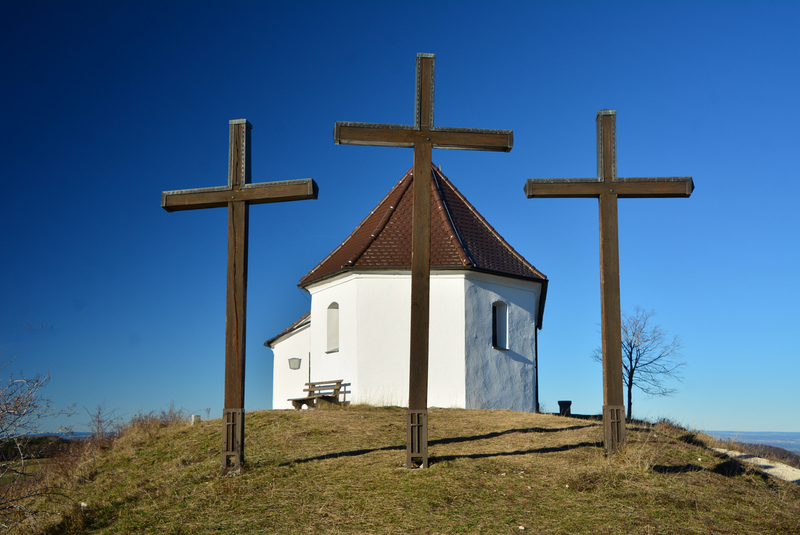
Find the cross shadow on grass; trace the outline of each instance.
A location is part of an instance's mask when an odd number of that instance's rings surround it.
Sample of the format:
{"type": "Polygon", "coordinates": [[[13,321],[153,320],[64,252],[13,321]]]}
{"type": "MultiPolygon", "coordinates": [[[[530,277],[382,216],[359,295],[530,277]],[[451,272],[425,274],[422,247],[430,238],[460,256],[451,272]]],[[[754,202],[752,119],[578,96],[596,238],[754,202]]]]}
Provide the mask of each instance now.
{"type": "Polygon", "coordinates": [[[603,442],[582,442],[575,444],[568,444],[560,446],[529,449],[504,452],[482,453],[465,454],[459,455],[430,456],[430,463],[434,464],[437,462],[450,461],[458,459],[482,459],[486,458],[525,455],[537,453],[541,454],[568,451],[585,447],[603,447],[603,442]]]}
{"type": "Polygon", "coordinates": [[[429,445],[439,445],[460,443],[486,439],[497,438],[506,435],[518,433],[549,433],[583,429],[597,426],[591,425],[572,425],[574,426],[559,428],[542,428],[538,427],[519,429],[512,429],[504,431],[466,437],[456,437],[446,438],[429,441],[429,445]]]}
{"type": "MultiPolygon", "coordinates": [[[[428,446],[456,444],[490,439],[516,433],[549,433],[583,429],[587,427],[595,427],[595,425],[575,425],[570,427],[556,428],[542,428],[538,427],[514,429],[465,437],[451,437],[429,441],[428,446]]],[[[431,463],[462,458],[476,458],[498,457],[529,454],[534,453],[551,453],[570,450],[582,447],[602,447],[602,442],[580,442],[582,443],[551,447],[539,448],[506,452],[481,453],[458,455],[437,456],[431,455],[429,458],[431,463]]],[[[353,457],[384,451],[405,451],[406,445],[395,445],[376,448],[369,448],[353,450],[342,452],[333,452],[302,459],[297,459],[278,464],[284,466],[334,458],[353,457]]]]}

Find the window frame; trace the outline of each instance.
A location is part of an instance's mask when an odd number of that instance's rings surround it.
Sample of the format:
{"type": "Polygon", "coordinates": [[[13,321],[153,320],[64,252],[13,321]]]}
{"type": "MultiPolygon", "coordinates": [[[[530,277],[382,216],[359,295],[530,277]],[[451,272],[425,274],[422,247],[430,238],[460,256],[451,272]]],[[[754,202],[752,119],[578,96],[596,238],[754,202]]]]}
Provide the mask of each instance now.
{"type": "Polygon", "coordinates": [[[335,353],[339,351],[340,347],[340,308],[338,302],[333,301],[326,309],[326,349],[325,353],[335,353]],[[335,322],[335,326],[331,325],[335,322]]]}
{"type": "Polygon", "coordinates": [[[508,304],[503,301],[499,300],[492,303],[492,316],[491,320],[492,336],[491,340],[492,348],[499,350],[508,350],[510,347],[509,341],[508,320],[508,304]]]}

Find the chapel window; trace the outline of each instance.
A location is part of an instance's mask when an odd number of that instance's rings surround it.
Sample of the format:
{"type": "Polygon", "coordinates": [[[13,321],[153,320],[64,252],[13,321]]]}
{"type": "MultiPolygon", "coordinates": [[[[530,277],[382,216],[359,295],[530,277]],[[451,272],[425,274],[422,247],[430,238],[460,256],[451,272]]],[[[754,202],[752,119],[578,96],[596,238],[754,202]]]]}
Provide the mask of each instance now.
{"type": "Polygon", "coordinates": [[[492,346],[497,349],[508,349],[508,309],[507,304],[501,301],[498,301],[492,304],[492,346]]]}
{"type": "Polygon", "coordinates": [[[339,350],[339,306],[337,302],[332,302],[327,309],[327,347],[326,352],[331,353],[339,350]]]}

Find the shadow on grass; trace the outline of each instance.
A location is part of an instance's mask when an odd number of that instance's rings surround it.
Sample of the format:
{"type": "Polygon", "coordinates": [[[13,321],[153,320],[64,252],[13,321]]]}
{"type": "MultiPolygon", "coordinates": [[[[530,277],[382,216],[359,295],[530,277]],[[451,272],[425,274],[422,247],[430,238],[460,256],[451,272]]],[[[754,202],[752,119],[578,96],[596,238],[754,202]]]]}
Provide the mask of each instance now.
{"type": "Polygon", "coordinates": [[[449,444],[453,444],[500,437],[506,435],[518,433],[549,433],[582,429],[597,426],[591,425],[574,425],[574,426],[559,428],[542,428],[538,427],[519,429],[512,429],[500,432],[494,432],[480,435],[465,437],[457,437],[447,438],[429,441],[429,445],[449,444]]]}
{"type": "Polygon", "coordinates": [[[664,474],[675,474],[706,471],[727,477],[736,477],[751,473],[761,477],[766,481],[770,480],[769,476],[759,471],[748,467],[738,460],[734,459],[726,459],[718,463],[715,467],[711,469],[692,464],[676,465],[656,465],[652,466],[652,470],[657,473],[664,474]]]}
{"type": "Polygon", "coordinates": [[[674,474],[694,472],[698,472],[703,471],[707,469],[697,465],[691,464],[685,464],[683,465],[656,465],[652,466],[652,470],[657,473],[664,474],[674,474]]]}
{"type": "Polygon", "coordinates": [[[718,474],[729,477],[734,477],[746,474],[748,471],[751,472],[763,475],[766,479],[768,477],[757,470],[749,469],[741,461],[734,459],[728,459],[718,464],[712,471],[718,474]]]}
{"type": "MultiPolygon", "coordinates": [[[[514,433],[548,433],[582,429],[588,427],[595,427],[592,425],[578,425],[562,428],[536,428],[512,429],[504,431],[466,437],[453,437],[429,441],[428,446],[444,445],[470,442],[495,438],[514,433]]],[[[461,458],[475,458],[498,457],[513,455],[523,455],[531,453],[551,453],[589,446],[597,446],[602,447],[602,442],[584,442],[579,444],[542,448],[520,451],[462,455],[440,456],[430,456],[430,463],[461,458]]],[[[277,466],[284,466],[334,458],[353,457],[384,451],[405,451],[406,445],[398,445],[378,448],[371,448],[323,454],[318,456],[284,462],[277,466]]]]}
{"type": "MultiPolygon", "coordinates": [[[[570,418],[577,419],[595,421],[602,422],[602,414],[596,415],[588,415],[571,413],[568,417],[570,418]]],[[[557,413],[553,413],[554,416],[561,416],[557,413]]]]}
{"type": "Polygon", "coordinates": [[[538,448],[526,450],[519,450],[508,452],[480,453],[459,455],[433,456],[430,457],[430,463],[434,464],[437,462],[450,461],[458,459],[480,459],[494,457],[500,457],[524,455],[538,453],[542,454],[568,451],[585,447],[603,447],[603,442],[583,442],[575,444],[569,444],[561,446],[538,448]]]}
{"type": "Polygon", "coordinates": [[[690,445],[698,446],[703,447],[707,447],[706,442],[699,437],[696,433],[690,432],[685,434],[678,438],[678,440],[690,445]]]}

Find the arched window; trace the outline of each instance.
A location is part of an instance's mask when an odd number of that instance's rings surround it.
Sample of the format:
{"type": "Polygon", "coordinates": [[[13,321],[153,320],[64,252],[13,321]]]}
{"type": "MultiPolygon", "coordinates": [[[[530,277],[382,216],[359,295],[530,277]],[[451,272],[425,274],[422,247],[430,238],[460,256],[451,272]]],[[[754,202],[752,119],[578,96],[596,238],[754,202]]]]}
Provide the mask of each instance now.
{"type": "Polygon", "coordinates": [[[492,304],[492,347],[499,349],[508,349],[508,307],[503,301],[497,301],[492,304]]]}
{"type": "Polygon", "coordinates": [[[332,302],[327,309],[327,347],[326,352],[335,352],[339,350],[339,306],[337,302],[332,302]]]}

